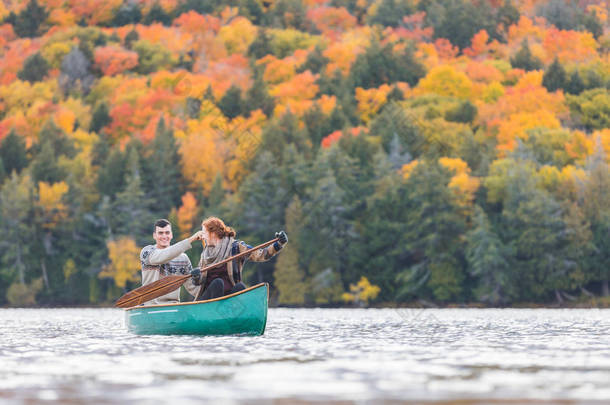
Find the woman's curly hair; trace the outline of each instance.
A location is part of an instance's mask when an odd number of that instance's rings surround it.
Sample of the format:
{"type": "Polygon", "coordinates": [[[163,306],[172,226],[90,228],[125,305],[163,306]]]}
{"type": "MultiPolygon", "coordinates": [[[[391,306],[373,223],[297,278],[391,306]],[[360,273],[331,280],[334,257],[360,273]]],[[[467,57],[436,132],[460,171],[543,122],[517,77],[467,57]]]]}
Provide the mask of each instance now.
{"type": "Polygon", "coordinates": [[[231,237],[235,237],[236,233],[234,229],[228,226],[220,219],[216,217],[209,217],[202,222],[202,227],[205,227],[210,234],[215,234],[218,238],[231,237]]]}

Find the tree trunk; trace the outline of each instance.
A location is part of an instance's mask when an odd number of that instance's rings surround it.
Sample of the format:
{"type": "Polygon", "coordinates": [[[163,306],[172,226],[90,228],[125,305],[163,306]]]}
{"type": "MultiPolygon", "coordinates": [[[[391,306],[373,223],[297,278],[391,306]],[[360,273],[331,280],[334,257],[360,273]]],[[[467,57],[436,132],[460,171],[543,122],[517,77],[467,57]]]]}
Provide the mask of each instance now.
{"type": "Polygon", "coordinates": [[[581,292],[589,297],[593,297],[595,295],[593,294],[585,288],[584,287],[580,287],[581,292]]]}
{"type": "Polygon", "coordinates": [[[564,301],[559,290],[555,290],[555,295],[557,300],[560,306],[561,305],[562,305],[564,301]]]}
{"type": "Polygon", "coordinates": [[[44,284],[47,290],[49,290],[49,284],[47,271],[46,266],[44,259],[42,259],[41,262],[41,266],[44,284]]]}
{"type": "Polygon", "coordinates": [[[606,297],[610,295],[609,281],[607,280],[603,280],[602,283],[602,295],[606,297]]]}
{"type": "Polygon", "coordinates": [[[25,285],[24,267],[22,262],[21,247],[18,243],[17,248],[17,266],[19,274],[19,280],[21,284],[25,285]]]}

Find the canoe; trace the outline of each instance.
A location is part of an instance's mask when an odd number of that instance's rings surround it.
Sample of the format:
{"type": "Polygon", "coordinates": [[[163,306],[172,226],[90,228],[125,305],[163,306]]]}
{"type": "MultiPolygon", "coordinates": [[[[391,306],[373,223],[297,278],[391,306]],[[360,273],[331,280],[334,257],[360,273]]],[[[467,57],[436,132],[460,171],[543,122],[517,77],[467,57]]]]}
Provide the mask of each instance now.
{"type": "Polygon", "coordinates": [[[210,300],[169,304],[130,307],[125,310],[125,321],[128,331],[140,335],[160,334],[167,335],[262,335],[265,329],[267,317],[269,288],[267,283],[262,283],[236,293],[210,300]]]}

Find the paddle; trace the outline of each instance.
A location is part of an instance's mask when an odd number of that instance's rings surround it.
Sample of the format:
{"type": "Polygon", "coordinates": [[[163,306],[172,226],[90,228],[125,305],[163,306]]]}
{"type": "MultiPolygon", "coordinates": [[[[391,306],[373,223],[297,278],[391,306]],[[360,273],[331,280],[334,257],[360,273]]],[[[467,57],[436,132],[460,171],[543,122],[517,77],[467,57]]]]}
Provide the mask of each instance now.
{"type": "MultiPolygon", "coordinates": [[[[164,295],[178,288],[192,276],[188,274],[186,275],[173,275],[162,278],[152,283],[139,287],[121,296],[115,303],[115,307],[122,308],[126,308],[136,306],[164,295]]],[[[252,252],[267,247],[280,239],[276,238],[269,241],[230,257],[224,260],[201,269],[202,273],[214,268],[218,267],[233,260],[244,256],[252,252]]]]}

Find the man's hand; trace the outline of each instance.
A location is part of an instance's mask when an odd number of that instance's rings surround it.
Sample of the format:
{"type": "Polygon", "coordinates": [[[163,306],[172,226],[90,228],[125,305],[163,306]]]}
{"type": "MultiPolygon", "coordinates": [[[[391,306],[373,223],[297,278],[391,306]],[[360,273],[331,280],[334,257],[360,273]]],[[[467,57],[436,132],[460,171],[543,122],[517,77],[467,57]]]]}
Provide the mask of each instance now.
{"type": "Polygon", "coordinates": [[[191,243],[197,240],[203,240],[203,233],[202,231],[198,231],[190,237],[189,238],[189,242],[191,243]]]}
{"type": "Polygon", "coordinates": [[[288,238],[285,232],[283,230],[275,233],[275,237],[278,238],[278,242],[282,245],[284,245],[288,242],[288,238]]]}
{"type": "Polygon", "coordinates": [[[192,281],[194,285],[200,285],[201,283],[201,272],[199,268],[195,268],[190,272],[191,278],[192,276],[192,281]]]}

